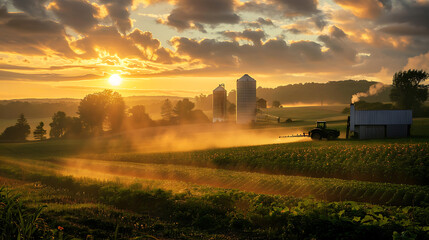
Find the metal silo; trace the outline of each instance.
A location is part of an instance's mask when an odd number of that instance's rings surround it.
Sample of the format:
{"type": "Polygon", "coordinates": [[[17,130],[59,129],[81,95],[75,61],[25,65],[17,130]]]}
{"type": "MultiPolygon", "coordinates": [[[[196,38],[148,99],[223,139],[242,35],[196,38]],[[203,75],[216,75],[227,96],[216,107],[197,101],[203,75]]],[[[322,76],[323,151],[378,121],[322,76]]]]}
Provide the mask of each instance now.
{"type": "Polygon", "coordinates": [[[237,91],[236,122],[239,124],[245,124],[250,123],[255,121],[256,117],[256,80],[251,77],[247,74],[244,74],[241,78],[237,80],[237,91]]]}
{"type": "Polygon", "coordinates": [[[217,88],[213,90],[213,122],[222,122],[226,120],[226,116],[227,96],[227,92],[224,87],[224,84],[220,84],[217,88]]]}

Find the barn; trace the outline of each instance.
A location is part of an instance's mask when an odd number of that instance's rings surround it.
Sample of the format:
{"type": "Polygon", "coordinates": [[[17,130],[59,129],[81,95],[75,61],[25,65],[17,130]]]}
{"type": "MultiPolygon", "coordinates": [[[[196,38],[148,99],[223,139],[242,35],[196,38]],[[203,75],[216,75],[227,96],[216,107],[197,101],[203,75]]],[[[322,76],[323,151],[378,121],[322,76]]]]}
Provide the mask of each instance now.
{"type": "Polygon", "coordinates": [[[354,104],[350,104],[350,132],[359,139],[393,138],[401,138],[410,136],[410,130],[412,122],[412,110],[355,110],[354,104]]]}

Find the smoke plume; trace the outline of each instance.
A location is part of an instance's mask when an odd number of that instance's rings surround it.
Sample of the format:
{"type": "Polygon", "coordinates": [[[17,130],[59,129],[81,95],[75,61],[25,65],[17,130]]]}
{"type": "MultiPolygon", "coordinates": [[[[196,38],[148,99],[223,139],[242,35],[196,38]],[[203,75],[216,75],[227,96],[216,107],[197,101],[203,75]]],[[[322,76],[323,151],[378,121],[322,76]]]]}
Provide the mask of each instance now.
{"type": "Polygon", "coordinates": [[[351,99],[351,102],[354,103],[359,101],[361,97],[365,97],[372,96],[377,94],[384,88],[384,84],[382,83],[379,83],[372,85],[367,92],[360,92],[353,95],[351,99]]]}

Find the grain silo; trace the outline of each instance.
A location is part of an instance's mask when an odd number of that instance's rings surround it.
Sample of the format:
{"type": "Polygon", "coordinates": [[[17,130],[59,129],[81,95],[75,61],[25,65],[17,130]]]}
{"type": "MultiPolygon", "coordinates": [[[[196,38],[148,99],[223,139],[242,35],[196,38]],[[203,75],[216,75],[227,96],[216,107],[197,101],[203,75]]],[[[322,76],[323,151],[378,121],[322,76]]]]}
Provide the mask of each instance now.
{"type": "Polygon", "coordinates": [[[255,121],[256,117],[256,80],[251,77],[247,74],[244,74],[241,78],[237,80],[237,91],[236,122],[239,124],[245,124],[250,123],[255,121]]]}
{"type": "Polygon", "coordinates": [[[213,90],[213,122],[222,122],[226,120],[226,116],[227,96],[227,92],[224,87],[224,84],[220,84],[217,88],[213,90]]]}

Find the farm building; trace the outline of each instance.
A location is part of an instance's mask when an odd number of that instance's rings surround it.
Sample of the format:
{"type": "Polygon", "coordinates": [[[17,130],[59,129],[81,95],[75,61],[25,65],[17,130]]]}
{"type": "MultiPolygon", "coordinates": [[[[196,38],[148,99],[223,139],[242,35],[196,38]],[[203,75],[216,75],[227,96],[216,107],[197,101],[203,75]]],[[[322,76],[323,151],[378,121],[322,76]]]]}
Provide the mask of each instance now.
{"type": "Polygon", "coordinates": [[[226,110],[227,96],[227,92],[224,87],[226,86],[224,84],[220,84],[217,88],[213,90],[213,122],[224,122],[226,119],[226,110]]]}
{"type": "Polygon", "coordinates": [[[350,104],[350,132],[353,132],[354,136],[360,139],[391,138],[397,138],[406,137],[410,136],[410,130],[412,122],[412,110],[355,110],[354,104],[350,104]]]}
{"type": "Polygon", "coordinates": [[[256,80],[251,77],[247,74],[244,74],[241,78],[237,80],[236,111],[236,123],[241,124],[248,124],[254,122],[256,119],[256,103],[257,99],[256,94],[256,80]]]}

